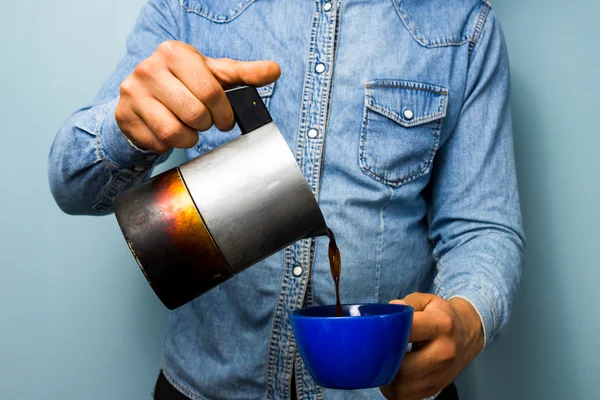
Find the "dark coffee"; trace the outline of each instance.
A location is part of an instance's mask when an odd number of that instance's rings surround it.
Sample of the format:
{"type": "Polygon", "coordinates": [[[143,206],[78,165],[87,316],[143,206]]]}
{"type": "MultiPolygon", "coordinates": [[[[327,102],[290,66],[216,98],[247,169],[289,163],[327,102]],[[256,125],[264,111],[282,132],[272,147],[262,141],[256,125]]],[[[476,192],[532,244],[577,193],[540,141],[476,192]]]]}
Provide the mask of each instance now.
{"type": "Polygon", "coordinates": [[[339,291],[339,287],[341,270],[341,259],[339,249],[337,245],[333,231],[328,228],[326,228],[327,234],[329,238],[329,245],[328,254],[330,265],[330,269],[335,286],[336,296],[336,317],[340,317],[344,315],[342,310],[339,291]]]}

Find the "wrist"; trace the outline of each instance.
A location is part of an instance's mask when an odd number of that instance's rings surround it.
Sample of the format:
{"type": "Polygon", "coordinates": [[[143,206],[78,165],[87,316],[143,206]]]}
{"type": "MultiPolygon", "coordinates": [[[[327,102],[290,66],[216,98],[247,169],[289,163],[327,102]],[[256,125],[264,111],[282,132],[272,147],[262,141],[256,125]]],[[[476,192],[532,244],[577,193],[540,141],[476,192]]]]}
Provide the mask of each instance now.
{"type": "Polygon", "coordinates": [[[472,359],[483,350],[485,342],[483,326],[479,314],[473,305],[465,299],[456,297],[449,300],[450,304],[456,313],[461,322],[463,338],[468,345],[468,349],[472,349],[472,359]]]}

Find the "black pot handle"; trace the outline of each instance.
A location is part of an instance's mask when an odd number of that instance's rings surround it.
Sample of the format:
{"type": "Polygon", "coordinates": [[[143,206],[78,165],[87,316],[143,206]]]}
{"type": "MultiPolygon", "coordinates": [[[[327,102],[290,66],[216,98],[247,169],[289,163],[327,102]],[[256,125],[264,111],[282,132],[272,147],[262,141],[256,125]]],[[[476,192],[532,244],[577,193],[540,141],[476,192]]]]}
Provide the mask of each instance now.
{"type": "Polygon", "coordinates": [[[249,86],[242,86],[225,91],[233,110],[235,120],[243,134],[251,132],[273,121],[259,94],[255,87],[249,86]]]}

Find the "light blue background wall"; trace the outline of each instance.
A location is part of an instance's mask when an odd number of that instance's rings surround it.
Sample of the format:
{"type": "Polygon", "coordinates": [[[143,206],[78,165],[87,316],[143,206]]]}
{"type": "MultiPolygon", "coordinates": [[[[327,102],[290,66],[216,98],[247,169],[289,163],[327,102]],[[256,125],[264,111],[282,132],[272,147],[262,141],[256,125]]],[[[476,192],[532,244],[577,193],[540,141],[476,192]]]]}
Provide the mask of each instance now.
{"type": "Polygon", "coordinates": [[[515,308],[509,333],[504,340],[493,346],[467,370],[459,383],[466,400],[547,399],[600,399],[600,299],[598,295],[600,280],[600,262],[598,255],[600,244],[600,137],[598,89],[600,85],[599,3],[591,0],[496,0],[492,3],[502,22],[508,43],[512,69],[513,108],[517,162],[525,226],[529,242],[523,286],[515,308]]]}
{"type": "Polygon", "coordinates": [[[30,1],[1,2],[0,10],[0,180],[1,184],[0,211],[0,400],[126,400],[149,399],[159,367],[163,325],[166,313],[149,288],[123,242],[115,218],[72,217],[62,214],[53,202],[47,183],[47,154],[55,132],[68,115],[93,97],[124,52],[124,40],[144,0],[114,0],[92,1],[57,0],[51,1],[34,0],[30,1]]]}
{"type": "MultiPolygon", "coordinates": [[[[99,2],[64,0],[24,2],[4,2],[0,10],[0,185],[0,398],[10,400],[93,400],[148,399],[158,368],[165,311],[153,295],[130,256],[113,218],[70,217],[62,214],[53,203],[46,181],[46,156],[55,131],[67,115],[92,97],[124,52],[123,42],[144,0],[99,2]]],[[[508,337],[481,356],[463,375],[458,384],[465,399],[597,399],[600,374],[600,302],[596,293],[600,277],[600,262],[597,257],[600,220],[600,177],[597,164],[600,141],[598,91],[600,87],[600,51],[597,18],[600,8],[594,0],[576,0],[566,3],[555,0],[500,0],[492,4],[503,22],[511,56],[517,158],[525,221],[529,239],[528,259],[523,286],[508,337]]]]}

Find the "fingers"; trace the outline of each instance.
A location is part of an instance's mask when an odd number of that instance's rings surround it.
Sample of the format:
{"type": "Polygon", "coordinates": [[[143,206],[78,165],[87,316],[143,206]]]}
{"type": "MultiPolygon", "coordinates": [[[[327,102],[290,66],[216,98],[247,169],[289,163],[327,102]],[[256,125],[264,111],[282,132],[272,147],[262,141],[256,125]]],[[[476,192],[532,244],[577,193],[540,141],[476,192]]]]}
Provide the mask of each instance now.
{"type": "Polygon", "coordinates": [[[394,300],[389,303],[394,304],[401,304],[408,305],[414,308],[415,312],[413,316],[413,322],[409,339],[410,343],[415,343],[434,339],[441,334],[450,333],[452,329],[453,322],[450,316],[442,312],[435,312],[437,302],[444,302],[439,297],[431,294],[423,293],[413,293],[400,300],[394,300]]]}
{"type": "Polygon", "coordinates": [[[382,393],[387,400],[422,400],[433,396],[437,394],[452,381],[447,382],[443,374],[433,373],[419,379],[408,382],[400,383],[395,382],[390,385],[381,388],[382,393]]]}
{"type": "Polygon", "coordinates": [[[267,61],[245,62],[228,59],[214,59],[204,56],[189,44],[175,41],[169,41],[160,45],[154,54],[139,64],[134,71],[121,85],[121,95],[115,113],[116,120],[123,133],[135,144],[145,149],[163,153],[172,147],[187,148],[194,146],[198,139],[197,131],[208,130],[213,124],[222,131],[232,130],[234,123],[234,115],[223,87],[242,85],[262,86],[276,80],[280,74],[279,66],[275,62],[267,61]]]}
{"type": "Polygon", "coordinates": [[[154,97],[164,105],[184,123],[188,126],[198,131],[204,131],[209,129],[213,123],[211,114],[206,106],[196,97],[192,93],[185,85],[168,71],[164,71],[148,78],[148,84],[154,97]]]}
{"type": "Polygon", "coordinates": [[[271,83],[275,81],[280,77],[281,71],[277,63],[265,60],[257,61],[240,61],[224,58],[218,59],[214,59],[206,57],[205,60],[206,64],[216,78],[223,86],[228,88],[239,85],[263,86],[271,83]]]}
{"type": "Polygon", "coordinates": [[[452,377],[448,373],[448,366],[452,361],[450,352],[435,342],[432,342],[417,352],[406,354],[401,367],[392,384],[381,388],[384,395],[387,399],[418,400],[430,397],[436,394],[440,391],[452,381],[452,377]]]}
{"type": "Polygon", "coordinates": [[[155,139],[160,141],[162,145],[171,148],[189,148],[194,146],[198,140],[198,133],[193,129],[185,125],[163,104],[156,99],[150,97],[140,98],[132,108],[136,114],[145,124],[150,130],[154,139],[146,139],[152,141],[155,139]]]}
{"type": "Polygon", "coordinates": [[[438,393],[454,379],[473,357],[468,355],[468,347],[465,347],[465,336],[461,321],[452,305],[440,297],[429,294],[415,293],[391,303],[407,304],[415,308],[412,327],[409,339],[413,344],[413,351],[405,355],[400,369],[392,384],[381,390],[386,398],[390,398],[407,400],[427,398],[438,393]]]}
{"type": "Polygon", "coordinates": [[[144,149],[150,149],[155,152],[161,154],[167,153],[170,147],[160,141],[140,117],[136,115],[136,120],[132,119],[129,121],[131,128],[122,128],[124,133],[131,133],[130,140],[138,147],[144,149]]]}
{"type": "Polygon", "coordinates": [[[409,339],[410,343],[415,343],[435,339],[443,335],[450,335],[455,327],[452,318],[448,314],[437,312],[415,312],[413,318],[413,323],[409,339]]]}
{"type": "Polygon", "coordinates": [[[429,397],[437,393],[450,382],[456,375],[453,371],[452,367],[457,358],[457,345],[450,337],[442,337],[434,341],[426,342],[419,350],[406,354],[402,362],[401,367],[390,388],[385,389],[387,393],[395,393],[393,398],[410,399],[420,399],[429,397]]]}
{"type": "Polygon", "coordinates": [[[205,57],[192,48],[182,48],[172,49],[165,45],[161,49],[163,57],[167,60],[170,70],[174,75],[195,97],[200,102],[208,109],[212,121],[219,130],[226,131],[231,130],[234,125],[234,118],[231,106],[220,83],[219,83],[205,63],[205,57]]]}
{"type": "Polygon", "coordinates": [[[420,378],[438,370],[444,369],[454,361],[457,355],[456,345],[450,340],[437,340],[426,344],[416,351],[406,354],[402,362],[397,378],[406,381],[420,378]]]}
{"type": "Polygon", "coordinates": [[[121,130],[128,138],[132,142],[139,148],[150,150],[160,154],[164,154],[169,150],[169,146],[161,142],[153,133],[143,120],[135,113],[131,107],[122,106],[117,108],[115,115],[121,130]]]}
{"type": "Polygon", "coordinates": [[[426,293],[413,293],[407,296],[402,300],[407,304],[413,307],[417,311],[422,311],[433,301],[439,299],[439,297],[432,294],[426,293]]]}
{"type": "Polygon", "coordinates": [[[256,61],[248,62],[229,59],[215,59],[204,56],[190,45],[179,43],[167,42],[159,47],[160,55],[168,63],[170,71],[181,81],[198,100],[206,106],[210,113],[212,121],[219,130],[228,131],[234,126],[233,112],[224,91],[224,87],[227,88],[242,85],[263,86],[276,80],[280,75],[279,65],[271,61],[256,61]]]}

